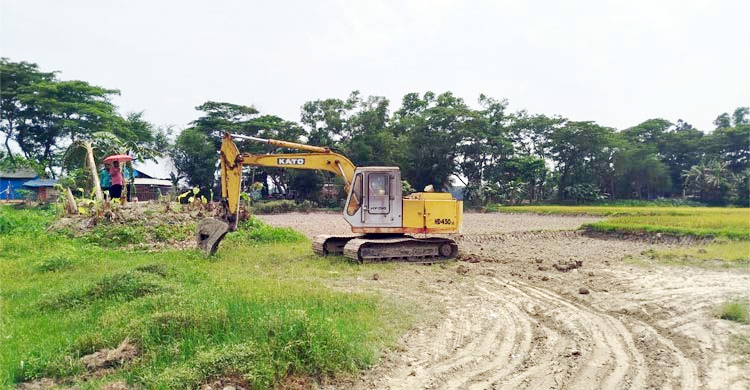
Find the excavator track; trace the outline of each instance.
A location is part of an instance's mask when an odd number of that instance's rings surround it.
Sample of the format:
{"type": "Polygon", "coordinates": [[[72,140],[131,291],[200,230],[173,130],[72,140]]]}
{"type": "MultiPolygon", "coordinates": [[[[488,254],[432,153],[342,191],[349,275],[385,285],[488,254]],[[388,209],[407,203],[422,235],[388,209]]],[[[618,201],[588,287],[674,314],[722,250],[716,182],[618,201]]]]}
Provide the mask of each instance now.
{"type": "Polygon", "coordinates": [[[335,255],[339,255],[343,254],[345,245],[352,239],[362,237],[357,235],[352,236],[319,235],[313,241],[312,248],[315,253],[320,256],[335,255]]]}
{"type": "Polygon", "coordinates": [[[454,240],[439,237],[419,238],[406,236],[394,238],[369,238],[363,237],[350,239],[344,247],[344,256],[361,263],[384,262],[396,261],[418,263],[433,263],[447,261],[454,258],[458,255],[458,247],[454,240]]]}

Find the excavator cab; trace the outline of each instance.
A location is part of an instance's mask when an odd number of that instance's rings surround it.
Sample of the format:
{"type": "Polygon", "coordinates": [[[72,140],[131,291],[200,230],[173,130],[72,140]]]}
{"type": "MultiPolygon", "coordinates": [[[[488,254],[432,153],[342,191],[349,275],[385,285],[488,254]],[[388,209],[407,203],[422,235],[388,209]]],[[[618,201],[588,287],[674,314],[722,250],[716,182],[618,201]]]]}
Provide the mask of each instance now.
{"type": "Polygon", "coordinates": [[[379,232],[386,233],[393,229],[397,229],[401,227],[402,210],[401,197],[402,190],[400,170],[398,167],[360,167],[355,170],[354,177],[347,199],[344,215],[345,220],[351,225],[354,232],[363,232],[374,233],[379,232]]]}

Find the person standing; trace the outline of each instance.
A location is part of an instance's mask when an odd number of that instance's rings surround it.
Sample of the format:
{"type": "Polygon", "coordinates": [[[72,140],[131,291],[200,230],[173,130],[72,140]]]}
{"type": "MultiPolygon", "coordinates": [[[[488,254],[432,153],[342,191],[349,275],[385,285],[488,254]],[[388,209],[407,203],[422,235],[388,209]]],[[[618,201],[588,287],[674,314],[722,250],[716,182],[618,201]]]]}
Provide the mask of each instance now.
{"type": "Polygon", "coordinates": [[[123,179],[123,175],[118,161],[114,161],[112,167],[108,170],[111,178],[110,195],[112,199],[119,199],[122,197],[123,179]]]}
{"type": "Polygon", "coordinates": [[[99,178],[102,192],[103,192],[105,201],[109,198],[108,194],[110,190],[111,182],[111,178],[109,172],[109,167],[106,163],[101,169],[99,173],[99,178]]]}

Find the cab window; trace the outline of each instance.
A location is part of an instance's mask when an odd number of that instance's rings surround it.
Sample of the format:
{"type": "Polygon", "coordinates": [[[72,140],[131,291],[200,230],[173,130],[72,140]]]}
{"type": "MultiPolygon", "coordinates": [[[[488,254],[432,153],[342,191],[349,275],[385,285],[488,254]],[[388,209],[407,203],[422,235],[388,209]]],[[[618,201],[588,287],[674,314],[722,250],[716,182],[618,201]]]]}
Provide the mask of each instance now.
{"type": "Polygon", "coordinates": [[[390,210],[389,181],[389,175],[386,173],[372,173],[368,175],[367,183],[368,181],[368,212],[371,214],[387,214],[390,210]]]}
{"type": "Polygon", "coordinates": [[[348,204],[347,205],[347,214],[351,216],[355,215],[359,209],[361,205],[362,193],[362,174],[357,174],[352,185],[352,189],[348,204]]]}

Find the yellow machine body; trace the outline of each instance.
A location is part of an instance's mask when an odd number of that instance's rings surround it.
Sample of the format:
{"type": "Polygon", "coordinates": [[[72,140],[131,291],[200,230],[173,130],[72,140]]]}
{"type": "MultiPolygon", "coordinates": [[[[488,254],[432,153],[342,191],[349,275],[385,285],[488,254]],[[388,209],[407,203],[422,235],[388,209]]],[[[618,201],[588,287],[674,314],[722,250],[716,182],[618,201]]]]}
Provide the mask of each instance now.
{"type": "Polygon", "coordinates": [[[413,234],[418,233],[428,234],[437,233],[459,233],[462,225],[463,213],[463,202],[452,198],[451,193],[434,193],[424,192],[411,194],[403,199],[403,224],[404,232],[413,234]]]}

